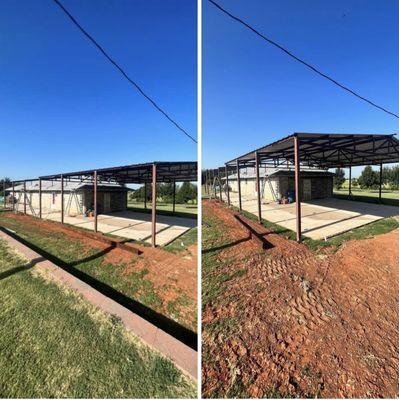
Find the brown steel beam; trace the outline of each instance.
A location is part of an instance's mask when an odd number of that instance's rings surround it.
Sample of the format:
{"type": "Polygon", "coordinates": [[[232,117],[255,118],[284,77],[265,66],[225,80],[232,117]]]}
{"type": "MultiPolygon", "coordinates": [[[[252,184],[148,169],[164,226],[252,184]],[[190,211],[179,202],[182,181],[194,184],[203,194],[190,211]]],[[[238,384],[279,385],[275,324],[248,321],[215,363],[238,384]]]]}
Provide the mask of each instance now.
{"type": "Polygon", "coordinates": [[[176,197],[176,183],[174,180],[173,185],[173,213],[175,213],[175,209],[176,197]]]}
{"type": "Polygon", "coordinates": [[[98,212],[97,193],[97,171],[95,170],[93,174],[93,197],[94,209],[94,231],[97,232],[98,230],[98,212]]]}
{"type": "Polygon", "coordinates": [[[219,189],[219,196],[221,202],[223,200],[222,195],[222,184],[220,172],[220,168],[218,168],[218,173],[219,189]]]}
{"type": "Polygon", "coordinates": [[[383,165],[381,162],[380,166],[379,181],[379,201],[381,204],[382,200],[382,175],[383,169],[383,165]]]}
{"type": "Polygon", "coordinates": [[[144,183],[144,208],[147,209],[147,183],[144,183]]]}
{"type": "Polygon", "coordinates": [[[24,181],[24,186],[23,184],[24,190],[24,213],[26,216],[26,203],[27,199],[26,192],[26,181],[24,181]]]}
{"type": "Polygon", "coordinates": [[[212,178],[212,171],[209,171],[208,175],[209,183],[209,191],[210,199],[214,198],[213,197],[213,188],[212,181],[213,183],[212,178]]]}
{"type": "Polygon", "coordinates": [[[156,248],[156,192],[157,172],[157,166],[154,162],[152,169],[152,246],[156,248]]]}
{"type": "Polygon", "coordinates": [[[225,165],[226,182],[226,186],[227,202],[230,207],[230,201],[229,188],[228,171],[227,165],[225,165]]]}
{"type": "Polygon", "coordinates": [[[258,214],[258,218],[260,224],[262,222],[261,207],[261,201],[260,184],[260,180],[259,161],[259,157],[257,152],[255,152],[255,159],[256,179],[256,184],[257,196],[258,214]]]}
{"type": "Polygon", "coordinates": [[[212,176],[213,186],[215,200],[217,197],[217,193],[215,181],[215,171],[212,172],[212,176]]]}
{"type": "Polygon", "coordinates": [[[41,220],[42,216],[42,180],[43,179],[39,178],[39,217],[41,220]]]}
{"type": "Polygon", "coordinates": [[[61,223],[64,224],[64,178],[62,174],[61,177],[61,223]]]}
{"type": "Polygon", "coordinates": [[[352,170],[350,165],[349,170],[349,195],[351,198],[352,194],[352,170]]]}
{"type": "Polygon", "coordinates": [[[15,211],[15,191],[14,180],[12,183],[12,208],[13,206],[12,210],[15,211]]]}
{"type": "Polygon", "coordinates": [[[242,211],[242,207],[241,192],[241,185],[240,172],[239,163],[238,159],[236,160],[237,176],[238,193],[239,201],[239,208],[240,212],[242,211]]]}
{"type": "Polygon", "coordinates": [[[294,137],[295,171],[295,187],[296,209],[296,238],[297,242],[301,242],[301,211],[300,188],[300,160],[299,149],[300,145],[298,136],[294,137]]]}

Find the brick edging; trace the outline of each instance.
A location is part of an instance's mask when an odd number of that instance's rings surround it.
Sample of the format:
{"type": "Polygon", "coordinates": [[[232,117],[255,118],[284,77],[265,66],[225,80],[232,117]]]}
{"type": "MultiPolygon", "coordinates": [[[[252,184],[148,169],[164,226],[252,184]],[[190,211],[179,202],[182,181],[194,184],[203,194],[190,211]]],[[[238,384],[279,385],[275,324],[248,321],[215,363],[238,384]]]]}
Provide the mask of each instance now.
{"type": "Polygon", "coordinates": [[[113,300],[100,293],[98,291],[48,260],[43,260],[43,257],[6,233],[0,230],[0,238],[4,239],[8,244],[30,260],[39,260],[34,267],[50,272],[52,279],[73,289],[81,295],[92,304],[108,314],[118,316],[128,332],[132,332],[150,347],[169,359],[180,369],[185,373],[197,380],[197,352],[178,340],[113,300]]]}

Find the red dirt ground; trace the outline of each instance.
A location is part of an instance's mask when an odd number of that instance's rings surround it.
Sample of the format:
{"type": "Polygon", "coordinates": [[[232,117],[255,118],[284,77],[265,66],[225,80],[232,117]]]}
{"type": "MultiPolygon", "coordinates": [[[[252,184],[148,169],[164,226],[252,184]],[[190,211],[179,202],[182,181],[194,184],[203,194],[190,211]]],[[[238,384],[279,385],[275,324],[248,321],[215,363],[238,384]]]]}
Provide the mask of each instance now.
{"type": "MultiPolygon", "coordinates": [[[[203,314],[203,346],[212,362],[203,365],[203,395],[208,397],[215,393],[226,394],[231,386],[238,380],[248,396],[259,397],[269,395],[273,389],[284,395],[307,397],[399,397],[399,229],[370,239],[346,242],[336,253],[318,255],[312,252],[304,245],[300,245],[274,234],[265,235],[274,248],[260,252],[252,239],[222,251],[219,257],[226,260],[235,255],[234,261],[221,267],[219,274],[246,269],[247,273],[224,283],[224,296],[228,296],[228,301],[222,299],[206,305],[203,314]],[[232,333],[212,334],[212,325],[224,318],[239,319],[232,328],[232,333]]],[[[204,202],[204,214],[214,215],[224,223],[226,235],[233,240],[245,237],[246,232],[233,217],[231,211],[216,202],[204,202]]]]}
{"type": "MultiPolygon", "coordinates": [[[[126,264],[122,274],[126,276],[135,272],[139,272],[145,268],[148,272],[144,279],[151,281],[159,296],[165,305],[170,301],[177,299],[182,294],[186,296],[191,300],[190,305],[180,307],[180,312],[189,319],[188,325],[195,326],[195,318],[197,307],[197,255],[191,254],[191,252],[195,252],[196,245],[189,249],[190,256],[171,253],[161,249],[148,247],[135,244],[142,252],[140,256],[119,248],[115,248],[108,252],[104,258],[104,263],[110,263],[115,265],[126,264]]],[[[32,226],[36,226],[47,231],[59,232],[67,237],[79,240],[88,249],[92,248],[103,250],[109,247],[109,244],[85,236],[84,231],[77,230],[70,226],[64,227],[59,223],[51,221],[41,220],[28,215],[9,213],[5,213],[3,216],[16,219],[24,222],[32,226]]]]}

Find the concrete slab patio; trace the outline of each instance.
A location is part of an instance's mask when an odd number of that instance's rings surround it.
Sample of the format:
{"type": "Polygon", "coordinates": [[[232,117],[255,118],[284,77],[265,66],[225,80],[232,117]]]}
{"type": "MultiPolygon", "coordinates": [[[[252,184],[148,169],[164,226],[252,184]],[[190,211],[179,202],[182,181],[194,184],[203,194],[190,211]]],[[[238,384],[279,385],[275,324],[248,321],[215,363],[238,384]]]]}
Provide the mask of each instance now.
{"type": "MultiPolygon", "coordinates": [[[[381,219],[389,217],[399,216],[399,207],[368,203],[332,198],[316,200],[301,203],[302,221],[302,235],[316,240],[325,239],[351,230],[381,219]]],[[[273,203],[265,204],[262,203],[262,218],[291,230],[295,232],[296,224],[295,203],[283,205],[273,203]]],[[[244,210],[257,215],[257,198],[242,198],[242,206],[244,210]]],[[[230,197],[232,204],[238,207],[238,193],[230,193],[230,197]]]]}
{"type": "MultiPolygon", "coordinates": [[[[150,244],[151,242],[151,214],[131,211],[124,211],[98,215],[98,231],[104,233],[111,234],[130,239],[143,241],[150,244]]],[[[190,229],[197,226],[197,220],[195,219],[162,215],[157,215],[156,231],[157,233],[157,245],[163,246],[171,242],[190,229]]],[[[90,230],[94,230],[94,218],[84,217],[82,215],[74,216],[65,215],[64,219],[65,223],[90,230]]],[[[53,212],[43,211],[42,218],[60,222],[61,220],[61,213],[57,211],[53,212]]],[[[27,214],[32,214],[31,210],[27,209],[27,214]]],[[[34,211],[38,215],[39,209],[34,211]]]]}

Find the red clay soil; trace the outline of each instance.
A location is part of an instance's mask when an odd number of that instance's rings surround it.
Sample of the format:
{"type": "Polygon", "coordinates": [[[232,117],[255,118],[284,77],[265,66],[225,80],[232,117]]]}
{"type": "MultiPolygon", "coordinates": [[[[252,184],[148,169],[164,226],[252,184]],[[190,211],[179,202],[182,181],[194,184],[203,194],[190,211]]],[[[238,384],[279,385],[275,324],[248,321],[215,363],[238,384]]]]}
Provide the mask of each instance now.
{"type": "MultiPolygon", "coordinates": [[[[218,272],[223,273],[246,269],[247,273],[225,282],[223,297],[205,306],[203,317],[203,346],[211,362],[203,365],[203,393],[205,397],[228,394],[231,387],[238,382],[248,396],[261,397],[277,392],[282,395],[308,397],[399,397],[399,229],[370,239],[345,242],[336,253],[320,255],[310,252],[305,245],[299,245],[274,234],[266,236],[275,247],[253,255],[250,242],[238,244],[239,250],[227,250],[241,255],[218,272]],[[231,321],[230,331],[212,334],[212,326],[226,318],[231,321]]],[[[245,232],[234,219],[230,210],[214,203],[204,202],[204,213],[211,213],[227,225],[226,231],[232,239],[245,236],[245,232]]]]}
{"type": "Polygon", "coordinates": [[[15,214],[11,212],[3,213],[3,216],[21,221],[28,224],[32,226],[36,226],[41,229],[49,231],[58,232],[63,234],[68,237],[80,240],[83,245],[93,248],[98,249],[103,249],[109,246],[108,245],[84,236],[84,232],[79,230],[75,230],[70,227],[65,227],[61,224],[56,222],[35,218],[29,215],[19,214],[15,214]]]}
{"type": "MultiPolygon", "coordinates": [[[[182,294],[191,300],[186,310],[184,306],[180,306],[181,313],[194,321],[188,321],[188,325],[195,325],[195,316],[197,308],[197,260],[196,256],[185,257],[165,251],[160,248],[153,248],[135,244],[142,252],[140,256],[119,248],[115,248],[108,252],[104,258],[104,263],[108,263],[116,265],[127,264],[121,274],[127,276],[135,272],[139,272],[144,269],[149,272],[145,275],[145,279],[150,281],[154,286],[158,295],[166,306],[168,302],[176,299],[182,294]]],[[[57,222],[42,220],[27,215],[7,213],[3,216],[23,221],[28,224],[36,226],[47,231],[59,232],[67,237],[79,240],[88,249],[92,248],[103,250],[109,247],[109,244],[94,239],[90,237],[85,236],[84,231],[78,230],[70,226],[66,227],[57,222]]]]}

